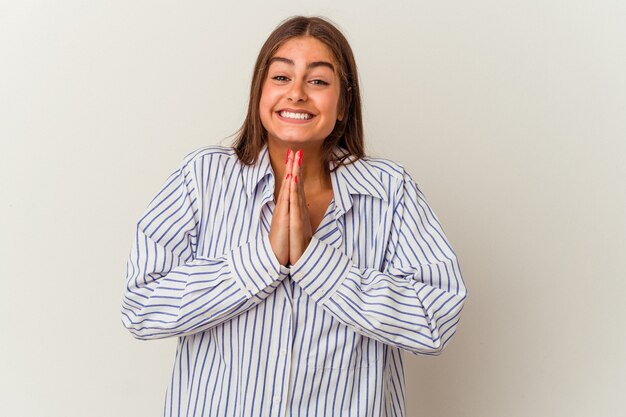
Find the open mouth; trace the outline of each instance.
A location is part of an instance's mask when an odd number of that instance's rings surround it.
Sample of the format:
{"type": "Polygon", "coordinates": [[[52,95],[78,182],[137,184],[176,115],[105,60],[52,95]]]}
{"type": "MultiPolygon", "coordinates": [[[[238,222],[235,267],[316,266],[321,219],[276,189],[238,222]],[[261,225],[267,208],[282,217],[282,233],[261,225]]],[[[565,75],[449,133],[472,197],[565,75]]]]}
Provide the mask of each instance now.
{"type": "Polygon", "coordinates": [[[313,115],[309,113],[305,112],[299,112],[283,111],[279,111],[278,114],[282,117],[287,119],[300,120],[308,120],[313,118],[313,115]]]}

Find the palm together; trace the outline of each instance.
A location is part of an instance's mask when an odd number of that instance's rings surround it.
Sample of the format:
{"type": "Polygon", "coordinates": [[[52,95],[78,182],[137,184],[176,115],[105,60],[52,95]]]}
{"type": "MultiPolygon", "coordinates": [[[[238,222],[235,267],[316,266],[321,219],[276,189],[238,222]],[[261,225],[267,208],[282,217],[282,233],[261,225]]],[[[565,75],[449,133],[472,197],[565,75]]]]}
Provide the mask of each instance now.
{"type": "Polygon", "coordinates": [[[294,152],[289,149],[287,153],[285,171],[271,223],[269,235],[271,246],[280,264],[286,266],[295,264],[305,251],[312,237],[312,229],[306,202],[302,178],[302,150],[294,152]]]}

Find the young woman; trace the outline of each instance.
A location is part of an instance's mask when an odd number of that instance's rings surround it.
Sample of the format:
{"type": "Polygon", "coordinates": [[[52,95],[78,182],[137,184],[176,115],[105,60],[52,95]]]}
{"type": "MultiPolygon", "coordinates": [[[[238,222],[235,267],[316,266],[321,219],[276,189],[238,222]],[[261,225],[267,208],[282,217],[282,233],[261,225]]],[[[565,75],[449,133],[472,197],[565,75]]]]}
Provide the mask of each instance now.
{"type": "Polygon", "coordinates": [[[405,392],[402,353],[437,355],[452,338],[467,294],[457,260],[437,219],[416,184],[398,163],[364,156],[360,95],[355,62],[347,40],[332,24],[321,18],[293,17],[279,25],[263,45],[255,65],[247,117],[232,148],[209,146],[189,154],[166,182],[138,222],[129,262],[122,311],[123,323],[137,339],[178,337],[178,348],[165,403],[164,416],[404,416],[405,392]]]}

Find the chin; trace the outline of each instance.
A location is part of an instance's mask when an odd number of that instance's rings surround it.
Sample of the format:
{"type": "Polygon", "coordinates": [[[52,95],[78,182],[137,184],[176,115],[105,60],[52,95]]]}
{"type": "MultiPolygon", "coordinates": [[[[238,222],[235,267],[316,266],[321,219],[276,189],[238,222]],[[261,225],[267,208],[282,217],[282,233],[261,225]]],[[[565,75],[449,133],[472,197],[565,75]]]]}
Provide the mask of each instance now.
{"type": "Polygon", "coordinates": [[[307,137],[292,136],[288,136],[283,138],[275,138],[273,139],[275,142],[282,143],[288,146],[298,147],[299,146],[320,146],[324,143],[324,139],[314,139],[307,137]]]}

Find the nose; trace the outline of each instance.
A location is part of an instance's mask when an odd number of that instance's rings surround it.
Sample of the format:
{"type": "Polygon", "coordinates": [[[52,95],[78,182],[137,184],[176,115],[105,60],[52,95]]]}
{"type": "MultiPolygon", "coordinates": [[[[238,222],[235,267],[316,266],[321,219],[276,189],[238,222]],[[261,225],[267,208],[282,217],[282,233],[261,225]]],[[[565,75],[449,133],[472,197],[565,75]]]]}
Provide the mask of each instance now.
{"type": "Polygon", "coordinates": [[[303,83],[303,82],[298,80],[293,82],[289,91],[287,97],[290,101],[295,102],[306,101],[307,98],[303,83]]]}

